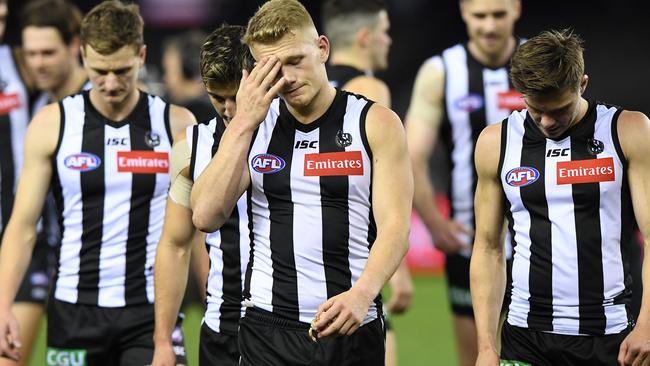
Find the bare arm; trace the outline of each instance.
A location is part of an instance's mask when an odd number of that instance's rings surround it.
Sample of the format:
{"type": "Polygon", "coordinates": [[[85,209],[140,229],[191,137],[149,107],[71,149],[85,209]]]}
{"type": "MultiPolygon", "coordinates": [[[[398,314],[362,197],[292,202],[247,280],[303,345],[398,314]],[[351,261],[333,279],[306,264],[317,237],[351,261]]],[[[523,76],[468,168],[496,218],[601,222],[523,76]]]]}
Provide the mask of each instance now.
{"type": "MultiPolygon", "coordinates": [[[[650,121],[643,113],[625,111],[619,116],[618,129],[620,143],[628,163],[628,170],[629,184],[635,216],[643,237],[645,254],[650,252],[650,214],[647,210],[650,206],[650,147],[647,142],[650,137],[650,121]]],[[[620,348],[618,359],[620,365],[645,364],[641,361],[647,362],[650,355],[650,266],[647,254],[643,260],[642,271],[643,293],[641,307],[635,328],[626,338],[620,348]]]]}
{"type": "Polygon", "coordinates": [[[176,141],[180,135],[184,138],[185,134],[185,130],[188,126],[196,124],[196,119],[194,115],[186,108],[175,105],[170,105],[169,114],[170,112],[170,127],[172,135],[176,141]]]}
{"type": "Polygon", "coordinates": [[[459,231],[464,232],[469,231],[459,224],[446,220],[436,207],[433,184],[430,177],[429,162],[438,138],[438,135],[444,112],[444,70],[441,62],[429,61],[421,67],[416,78],[411,100],[406,119],[406,130],[414,178],[414,206],[425,225],[432,235],[436,246],[445,252],[452,253],[468,247],[466,243],[459,240],[456,235],[459,231]]]}
{"type": "Polygon", "coordinates": [[[476,233],[470,267],[470,286],[477,330],[479,353],[478,365],[498,365],[498,358],[496,348],[496,338],[506,279],[504,247],[500,239],[503,222],[504,204],[501,184],[498,176],[501,124],[497,124],[486,128],[481,134],[478,140],[475,153],[475,160],[478,177],[478,182],[475,197],[476,225],[476,233]]]}
{"type": "Polygon", "coordinates": [[[230,215],[236,203],[250,183],[250,176],[246,164],[248,150],[255,130],[264,119],[274,98],[285,83],[283,76],[276,80],[282,64],[275,55],[261,60],[249,75],[244,69],[237,95],[237,113],[224,132],[217,152],[201,175],[194,184],[191,195],[191,205],[193,212],[193,222],[198,229],[207,232],[213,232],[223,225],[230,215]]]}
{"type": "Polygon", "coordinates": [[[369,99],[374,101],[388,108],[391,108],[391,97],[390,92],[386,84],[382,81],[376,78],[363,75],[354,78],[347,82],[342,88],[353,93],[362,95],[369,99]]]}
{"type": "Polygon", "coordinates": [[[47,106],[35,116],[28,128],[24,148],[24,164],[17,190],[11,218],[5,230],[0,252],[0,352],[13,358],[19,357],[17,351],[6,341],[9,336],[14,342],[20,339],[15,319],[11,313],[11,308],[20,283],[25,273],[29,263],[36,239],[36,225],[40,218],[52,175],[52,157],[57,144],[60,125],[60,113],[58,104],[53,104],[47,106]]]}
{"type": "Polygon", "coordinates": [[[361,324],[370,304],[400,264],[408,248],[408,235],[410,227],[410,213],[412,205],[413,187],[412,174],[407,152],[405,135],[400,119],[390,110],[375,103],[368,112],[366,127],[369,143],[373,153],[372,201],[373,211],[377,226],[377,236],[371,250],[365,267],[359,279],[350,290],[331,298],[319,307],[320,319],[314,323],[314,327],[319,330],[321,337],[335,334],[348,335],[353,333],[361,324]],[[337,319],[329,324],[335,317],[337,319]]]}
{"type": "MultiPolygon", "coordinates": [[[[388,304],[388,309],[393,313],[399,314],[404,312],[410,307],[413,295],[413,286],[410,274],[407,266],[403,261],[392,276],[389,282],[391,290],[391,296],[388,304]]],[[[358,94],[362,95],[388,108],[391,108],[391,97],[390,92],[386,84],[379,79],[363,75],[354,78],[344,85],[342,89],[358,94]]]]}
{"type": "MultiPolygon", "coordinates": [[[[155,329],[154,334],[155,352],[152,366],[175,364],[175,355],[173,351],[171,336],[179,313],[187,282],[192,247],[202,246],[205,241],[205,235],[197,230],[192,223],[192,213],[187,204],[187,191],[191,187],[187,186],[182,190],[173,188],[167,201],[163,231],[157,247],[154,275],[155,293],[155,329]]],[[[178,176],[172,176],[172,184],[180,184],[177,180],[186,179],[190,181],[188,165],[190,150],[186,148],[178,148],[187,146],[185,129],[176,139],[175,147],[172,151],[172,175],[179,171],[178,176]]]]}

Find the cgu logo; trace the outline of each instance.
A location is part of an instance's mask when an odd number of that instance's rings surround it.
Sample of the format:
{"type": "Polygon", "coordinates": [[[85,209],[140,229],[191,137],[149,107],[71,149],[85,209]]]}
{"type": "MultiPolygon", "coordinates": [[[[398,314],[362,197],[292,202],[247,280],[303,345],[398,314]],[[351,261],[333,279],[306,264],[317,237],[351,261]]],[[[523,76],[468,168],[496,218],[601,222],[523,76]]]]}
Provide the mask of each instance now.
{"type": "Polygon", "coordinates": [[[77,154],[70,155],[64,159],[64,165],[70,169],[80,171],[82,172],[89,171],[96,169],[101,165],[101,159],[97,156],[90,153],[86,153],[82,152],[77,154]]]}
{"type": "Polygon", "coordinates": [[[48,366],[86,366],[86,350],[74,350],[48,349],[46,360],[48,366]]]}
{"type": "Polygon", "coordinates": [[[506,175],[506,183],[511,186],[516,187],[523,187],[531,184],[535,182],[539,177],[539,172],[537,169],[530,167],[518,167],[509,171],[506,175]]]}
{"type": "Polygon", "coordinates": [[[256,172],[264,174],[269,174],[278,172],[282,170],[285,166],[285,161],[281,158],[277,156],[270,154],[257,154],[251,161],[251,166],[256,172]]]}
{"type": "Polygon", "coordinates": [[[469,94],[460,98],[455,101],[455,107],[460,110],[468,112],[472,112],[477,110],[483,107],[484,102],[483,97],[477,94],[469,94]]]}

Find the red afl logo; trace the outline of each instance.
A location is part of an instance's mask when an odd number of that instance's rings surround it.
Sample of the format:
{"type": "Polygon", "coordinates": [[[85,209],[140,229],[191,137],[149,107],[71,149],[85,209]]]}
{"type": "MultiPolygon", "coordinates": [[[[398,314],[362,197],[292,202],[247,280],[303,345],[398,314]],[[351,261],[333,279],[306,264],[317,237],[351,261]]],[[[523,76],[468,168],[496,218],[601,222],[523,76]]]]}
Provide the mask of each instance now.
{"type": "Polygon", "coordinates": [[[523,187],[531,184],[535,182],[539,177],[539,172],[537,169],[530,167],[518,167],[509,171],[506,175],[506,183],[511,186],[516,187],[523,187]]]}
{"type": "Polygon", "coordinates": [[[285,167],[285,161],[281,158],[277,156],[270,154],[257,154],[251,161],[251,167],[257,172],[264,174],[268,174],[275,173],[281,170],[285,167]]]}

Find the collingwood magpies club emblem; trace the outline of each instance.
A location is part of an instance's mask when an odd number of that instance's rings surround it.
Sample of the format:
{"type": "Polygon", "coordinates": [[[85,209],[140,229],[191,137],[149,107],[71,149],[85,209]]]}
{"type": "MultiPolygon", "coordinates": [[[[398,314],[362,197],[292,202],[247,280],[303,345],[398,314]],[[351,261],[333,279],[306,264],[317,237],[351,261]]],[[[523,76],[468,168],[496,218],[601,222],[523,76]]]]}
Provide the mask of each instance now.
{"type": "Polygon", "coordinates": [[[148,131],[145,135],[145,137],[144,137],[146,145],[152,148],[153,148],[160,145],[160,136],[156,133],[152,131],[148,131]]]}
{"type": "Polygon", "coordinates": [[[341,130],[339,130],[336,135],[335,140],[336,144],[340,147],[344,148],[350,146],[352,143],[352,135],[348,133],[346,133],[341,130]]]}
{"type": "Polygon", "coordinates": [[[604,143],[601,141],[594,138],[589,138],[587,141],[587,148],[589,153],[593,155],[597,155],[603,152],[604,150],[604,143]]]}

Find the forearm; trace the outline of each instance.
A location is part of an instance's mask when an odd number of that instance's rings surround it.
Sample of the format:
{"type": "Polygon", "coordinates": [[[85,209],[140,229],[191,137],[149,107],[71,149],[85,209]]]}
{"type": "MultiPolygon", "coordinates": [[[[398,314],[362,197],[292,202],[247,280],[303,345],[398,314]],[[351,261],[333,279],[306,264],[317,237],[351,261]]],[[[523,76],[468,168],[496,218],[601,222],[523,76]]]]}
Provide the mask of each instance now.
{"type": "Polygon", "coordinates": [[[442,217],[436,205],[435,198],[435,189],[430,177],[430,173],[428,167],[428,162],[423,158],[412,158],[414,182],[414,196],[413,205],[425,226],[430,232],[434,232],[436,224],[442,217]]]}
{"type": "Polygon", "coordinates": [[[401,224],[395,223],[392,228],[387,226],[385,234],[379,232],[370,252],[366,265],[359,279],[353,286],[361,291],[371,300],[375,298],[400,265],[408,249],[408,232],[409,224],[405,223],[401,224]]]}
{"type": "Polygon", "coordinates": [[[205,170],[195,182],[191,193],[190,200],[193,212],[193,220],[196,227],[203,231],[210,232],[219,228],[227,219],[241,194],[242,177],[245,173],[248,149],[254,132],[247,128],[240,126],[233,121],[223,134],[218,151],[208,165],[205,170]]]}
{"type": "Polygon", "coordinates": [[[171,343],[171,335],[179,313],[186,287],[188,276],[191,248],[189,246],[175,245],[171,243],[161,241],[158,246],[156,257],[154,276],[155,292],[155,328],[154,339],[156,343],[162,342],[171,343]]]}
{"type": "Polygon", "coordinates": [[[479,349],[496,349],[496,339],[498,330],[499,320],[505,288],[506,277],[505,260],[502,248],[498,245],[490,247],[475,244],[470,265],[470,284],[473,308],[477,330],[479,349]]]}
{"type": "Polygon", "coordinates": [[[36,226],[22,225],[11,220],[6,228],[2,242],[0,254],[0,309],[9,309],[12,305],[21,282],[29,265],[36,240],[36,226]]]}
{"type": "Polygon", "coordinates": [[[644,240],[644,253],[645,253],[642,266],[642,276],[643,292],[641,306],[638,318],[637,319],[637,324],[645,326],[650,328],[650,263],[648,257],[650,253],[650,243],[648,240],[644,240]]]}

